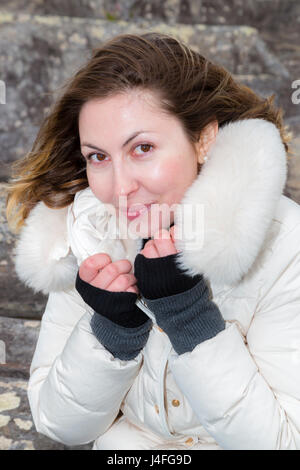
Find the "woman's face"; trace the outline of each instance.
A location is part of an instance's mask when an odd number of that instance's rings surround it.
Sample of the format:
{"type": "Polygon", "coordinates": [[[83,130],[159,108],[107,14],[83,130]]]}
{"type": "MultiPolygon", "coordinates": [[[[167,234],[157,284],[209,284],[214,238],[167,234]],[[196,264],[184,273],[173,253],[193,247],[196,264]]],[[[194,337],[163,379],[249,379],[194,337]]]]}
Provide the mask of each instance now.
{"type": "Polygon", "coordinates": [[[144,238],[152,236],[159,228],[168,228],[174,220],[174,212],[170,210],[172,205],[180,202],[186,190],[197,176],[197,155],[195,149],[188,140],[180,123],[176,118],[163,113],[151,92],[135,92],[125,94],[117,94],[109,98],[89,101],[82,107],[79,117],[79,129],[81,152],[86,160],[86,168],[89,185],[94,195],[104,203],[108,203],[114,206],[117,217],[122,216],[122,221],[137,228],[139,235],[144,238]],[[126,210],[131,208],[137,211],[129,218],[126,210]],[[149,203],[154,203],[150,210],[146,210],[149,203]],[[157,218],[158,211],[163,215],[157,218]],[[145,211],[138,212],[142,207],[145,211]]]}

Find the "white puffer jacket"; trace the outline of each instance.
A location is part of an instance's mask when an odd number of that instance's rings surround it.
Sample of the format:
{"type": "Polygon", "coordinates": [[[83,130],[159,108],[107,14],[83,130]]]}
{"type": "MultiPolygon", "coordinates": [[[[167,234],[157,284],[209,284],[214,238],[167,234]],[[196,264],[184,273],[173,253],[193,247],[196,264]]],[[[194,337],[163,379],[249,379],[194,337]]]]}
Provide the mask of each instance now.
{"type": "MultiPolygon", "coordinates": [[[[185,194],[181,204],[203,204],[203,237],[196,248],[189,250],[187,240],[176,240],[182,264],[191,273],[203,273],[210,284],[214,299],[226,322],[226,328],[214,337],[196,346],[193,351],[177,356],[166,334],[157,327],[153,314],[139,298],[136,304],[154,320],[146,346],[135,359],[128,361],[117,360],[94,337],[89,323],[93,313],[73,287],[79,264],[87,257],[98,252],[107,252],[113,261],[127,257],[132,263],[141,246],[141,239],[126,241],[109,239],[105,236],[113,227],[113,218],[88,188],[77,193],[73,203],[65,209],[52,210],[39,202],[28,216],[16,246],[16,270],[20,279],[34,290],[49,294],[47,306],[42,319],[40,335],[31,366],[28,393],[32,414],[37,431],[67,445],[78,445],[94,441],[94,449],[300,449],[300,206],[282,194],[287,174],[286,155],[277,129],[272,123],[259,119],[250,119],[232,123],[220,129],[201,172],[185,194]]],[[[182,227],[186,220],[178,214],[174,224],[182,227]]]]}

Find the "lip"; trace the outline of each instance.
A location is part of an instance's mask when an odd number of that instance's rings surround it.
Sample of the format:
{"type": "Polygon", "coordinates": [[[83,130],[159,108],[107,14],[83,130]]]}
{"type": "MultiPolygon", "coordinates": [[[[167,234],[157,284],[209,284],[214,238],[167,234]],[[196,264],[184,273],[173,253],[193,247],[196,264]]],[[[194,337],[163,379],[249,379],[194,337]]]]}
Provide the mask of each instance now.
{"type": "Polygon", "coordinates": [[[135,206],[134,205],[127,209],[127,212],[126,210],[128,220],[132,220],[138,217],[149,210],[152,204],[154,204],[154,202],[147,204],[140,204],[138,205],[142,207],[141,208],[131,212],[132,213],[129,213],[129,209],[132,209],[130,208],[135,206]]]}

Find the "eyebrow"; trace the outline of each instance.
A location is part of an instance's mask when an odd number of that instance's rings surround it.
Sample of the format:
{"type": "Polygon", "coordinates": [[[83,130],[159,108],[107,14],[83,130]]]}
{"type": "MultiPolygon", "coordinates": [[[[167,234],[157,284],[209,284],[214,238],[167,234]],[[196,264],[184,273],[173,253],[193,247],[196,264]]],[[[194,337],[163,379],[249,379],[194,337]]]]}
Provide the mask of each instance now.
{"type": "MultiPolygon", "coordinates": [[[[134,132],[123,144],[122,147],[123,148],[132,140],[138,135],[142,133],[150,132],[151,131],[143,130],[142,130],[134,132]]],[[[92,148],[97,150],[101,152],[107,153],[109,153],[104,150],[99,148],[96,146],[92,144],[83,142],[81,145],[82,147],[84,146],[92,148]]]]}

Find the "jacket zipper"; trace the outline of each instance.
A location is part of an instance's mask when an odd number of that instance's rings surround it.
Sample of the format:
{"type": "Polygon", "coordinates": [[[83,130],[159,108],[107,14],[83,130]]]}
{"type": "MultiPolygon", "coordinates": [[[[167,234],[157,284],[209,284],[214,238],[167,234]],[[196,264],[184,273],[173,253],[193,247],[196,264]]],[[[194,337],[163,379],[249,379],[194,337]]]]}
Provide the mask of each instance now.
{"type": "MultiPolygon", "coordinates": [[[[168,358],[170,353],[172,349],[171,343],[166,345],[161,360],[161,368],[159,374],[159,399],[158,401],[159,405],[159,409],[162,411],[160,415],[161,417],[161,424],[166,436],[175,440],[179,438],[170,432],[167,422],[166,415],[165,402],[164,404],[165,398],[165,393],[166,393],[164,381],[165,373],[166,368],[168,364],[168,358]]],[[[145,302],[139,293],[138,299],[141,303],[146,309],[145,314],[146,312],[150,317],[150,314],[152,318],[156,323],[154,315],[145,302]]]]}

